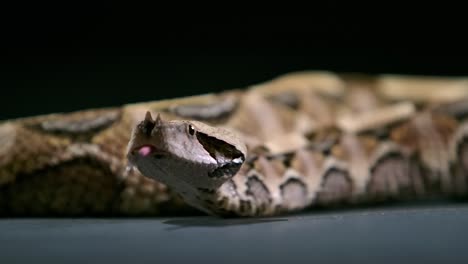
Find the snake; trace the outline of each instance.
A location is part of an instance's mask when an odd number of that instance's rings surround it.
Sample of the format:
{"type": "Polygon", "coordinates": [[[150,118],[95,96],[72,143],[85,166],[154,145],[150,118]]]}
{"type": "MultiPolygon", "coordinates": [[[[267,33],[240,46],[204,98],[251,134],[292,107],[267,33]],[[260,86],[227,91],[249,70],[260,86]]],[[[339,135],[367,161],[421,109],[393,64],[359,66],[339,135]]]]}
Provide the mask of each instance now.
{"type": "Polygon", "coordinates": [[[206,214],[224,217],[264,217],[294,213],[317,208],[343,208],[392,202],[428,200],[434,198],[465,199],[468,193],[468,77],[389,74],[337,73],[326,71],[304,71],[289,73],[246,87],[213,93],[123,105],[118,107],[99,108],[18,118],[0,121],[0,216],[148,216],[192,214],[206,214]]]}

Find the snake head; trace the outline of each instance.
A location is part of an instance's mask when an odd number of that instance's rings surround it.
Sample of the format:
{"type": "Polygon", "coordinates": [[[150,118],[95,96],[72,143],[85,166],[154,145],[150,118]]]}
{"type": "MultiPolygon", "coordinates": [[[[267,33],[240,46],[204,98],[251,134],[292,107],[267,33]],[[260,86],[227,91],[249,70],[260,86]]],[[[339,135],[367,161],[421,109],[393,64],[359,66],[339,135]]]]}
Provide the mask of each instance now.
{"type": "Polygon", "coordinates": [[[215,127],[196,121],[176,120],[164,121],[159,114],[154,121],[149,111],[144,118],[134,129],[128,146],[127,157],[130,163],[137,168],[144,176],[158,180],[182,194],[191,190],[199,188],[214,190],[227,180],[236,174],[245,160],[246,154],[246,148],[238,136],[226,129],[215,127]]]}

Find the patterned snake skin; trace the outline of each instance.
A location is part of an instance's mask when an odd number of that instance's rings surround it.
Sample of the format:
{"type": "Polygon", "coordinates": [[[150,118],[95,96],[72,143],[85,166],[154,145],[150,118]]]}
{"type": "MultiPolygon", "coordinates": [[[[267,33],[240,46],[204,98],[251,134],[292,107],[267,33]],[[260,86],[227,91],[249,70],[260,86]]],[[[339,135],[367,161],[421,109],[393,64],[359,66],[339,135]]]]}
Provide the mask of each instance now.
{"type": "Polygon", "coordinates": [[[273,215],[301,210],[307,207],[329,207],[379,203],[388,201],[425,199],[436,196],[463,198],[468,192],[468,78],[441,77],[340,75],[327,72],[301,72],[281,76],[268,82],[242,89],[191,97],[127,105],[115,108],[97,109],[8,120],[0,122],[0,216],[76,216],[193,214],[199,212],[191,207],[172,189],[128,166],[127,149],[134,128],[141,124],[147,111],[167,122],[171,120],[195,120],[214,127],[221,127],[239,135],[246,147],[245,160],[235,176],[226,180],[217,190],[199,188],[199,192],[205,196],[202,210],[219,215],[273,215]]]}

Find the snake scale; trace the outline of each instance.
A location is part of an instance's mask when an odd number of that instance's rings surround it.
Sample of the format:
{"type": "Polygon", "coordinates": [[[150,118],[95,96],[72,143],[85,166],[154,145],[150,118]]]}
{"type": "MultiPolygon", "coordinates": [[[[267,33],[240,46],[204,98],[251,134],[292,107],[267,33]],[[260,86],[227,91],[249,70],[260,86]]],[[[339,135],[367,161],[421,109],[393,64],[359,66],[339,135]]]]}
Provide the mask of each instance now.
{"type": "Polygon", "coordinates": [[[468,192],[468,78],[460,77],[389,75],[341,74],[319,71],[290,73],[249,87],[212,94],[125,105],[120,107],[95,109],[7,120],[0,122],[0,216],[88,216],[159,215],[203,212],[221,216],[268,216],[295,212],[308,208],[329,208],[441,197],[452,198],[465,198],[468,192]]]}

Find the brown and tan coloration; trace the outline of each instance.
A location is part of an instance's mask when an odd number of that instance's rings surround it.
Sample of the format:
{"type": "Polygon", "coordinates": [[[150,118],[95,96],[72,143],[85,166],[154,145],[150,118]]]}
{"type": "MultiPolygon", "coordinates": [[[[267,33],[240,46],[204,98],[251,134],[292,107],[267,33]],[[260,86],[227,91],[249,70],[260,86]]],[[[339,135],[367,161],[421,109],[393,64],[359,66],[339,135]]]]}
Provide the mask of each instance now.
{"type": "Polygon", "coordinates": [[[131,138],[131,132],[144,118],[148,110],[156,117],[159,113],[163,121],[184,120],[197,124],[205,138],[196,139],[213,154],[219,144],[236,149],[245,154],[245,160],[237,173],[219,183],[219,188],[204,188],[200,185],[193,199],[200,200],[198,208],[209,213],[240,216],[269,215],[295,211],[312,206],[328,207],[394,200],[420,199],[439,195],[449,197],[466,197],[468,189],[468,78],[423,77],[411,76],[365,76],[339,75],[323,72],[306,72],[285,75],[263,84],[223,93],[128,105],[117,108],[89,110],[65,114],[57,114],[3,121],[0,125],[0,216],[36,215],[155,215],[185,212],[194,213],[171,188],[141,175],[138,169],[128,170],[127,145],[131,138]],[[217,127],[227,132],[213,145],[210,137],[217,136],[217,127]]]}

